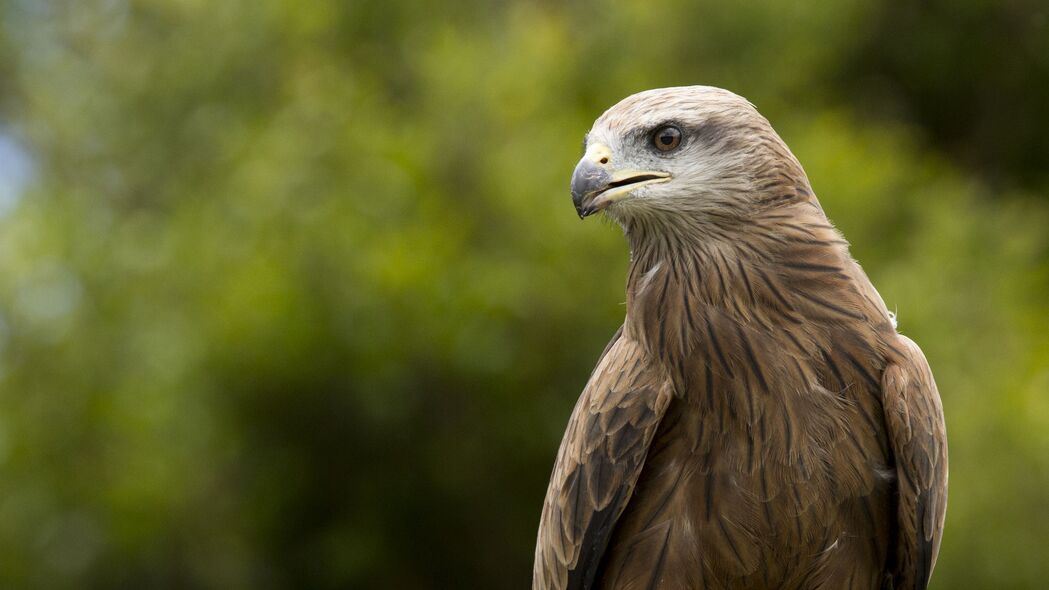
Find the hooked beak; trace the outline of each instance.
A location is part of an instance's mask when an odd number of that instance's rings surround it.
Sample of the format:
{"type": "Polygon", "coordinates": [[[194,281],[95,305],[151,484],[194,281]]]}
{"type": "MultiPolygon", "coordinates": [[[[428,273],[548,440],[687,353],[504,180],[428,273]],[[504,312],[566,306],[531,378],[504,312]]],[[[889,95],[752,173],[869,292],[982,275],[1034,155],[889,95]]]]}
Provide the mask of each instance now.
{"type": "Polygon", "coordinates": [[[624,199],[634,190],[641,186],[669,181],[671,176],[667,172],[629,169],[615,170],[611,161],[611,150],[605,144],[595,143],[588,148],[586,153],[575,168],[571,183],[571,191],[573,202],[580,219],[601,211],[613,203],[624,199]]]}

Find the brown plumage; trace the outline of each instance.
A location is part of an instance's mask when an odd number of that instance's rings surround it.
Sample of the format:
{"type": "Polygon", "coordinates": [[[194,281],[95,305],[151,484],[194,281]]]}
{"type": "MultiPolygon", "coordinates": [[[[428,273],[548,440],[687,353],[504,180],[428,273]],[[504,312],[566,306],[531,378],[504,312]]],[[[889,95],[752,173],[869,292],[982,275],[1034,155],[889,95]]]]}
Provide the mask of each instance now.
{"type": "Polygon", "coordinates": [[[572,179],[573,198],[581,217],[603,210],[623,227],[631,248],[626,320],[601,357],[572,414],[552,474],[539,528],[533,583],[535,589],[631,588],[826,589],[925,588],[936,560],[946,506],[947,450],[941,403],[928,364],[917,345],[896,332],[894,318],[824,214],[799,163],[764,118],[745,99],[710,86],[651,90],[625,99],[599,118],[587,137],[587,151],[572,179]]]}

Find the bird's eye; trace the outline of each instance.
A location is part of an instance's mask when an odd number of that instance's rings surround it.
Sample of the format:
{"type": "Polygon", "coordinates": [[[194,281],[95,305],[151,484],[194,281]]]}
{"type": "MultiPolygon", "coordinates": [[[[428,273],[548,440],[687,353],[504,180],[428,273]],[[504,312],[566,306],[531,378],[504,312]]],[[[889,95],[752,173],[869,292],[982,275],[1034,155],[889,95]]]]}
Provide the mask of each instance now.
{"type": "Polygon", "coordinates": [[[682,133],[680,129],[674,126],[668,125],[657,129],[653,136],[653,144],[659,151],[668,152],[677,148],[681,144],[682,133]]]}

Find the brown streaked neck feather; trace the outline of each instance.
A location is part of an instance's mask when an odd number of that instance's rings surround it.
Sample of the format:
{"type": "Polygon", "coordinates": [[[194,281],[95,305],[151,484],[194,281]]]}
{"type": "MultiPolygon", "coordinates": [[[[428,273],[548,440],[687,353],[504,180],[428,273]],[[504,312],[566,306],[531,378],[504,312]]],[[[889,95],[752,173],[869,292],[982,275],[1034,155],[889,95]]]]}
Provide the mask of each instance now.
{"type": "MultiPolygon", "coordinates": [[[[654,356],[665,360],[671,366],[684,364],[698,342],[717,340],[709,331],[718,326],[738,326],[765,333],[778,332],[801,352],[813,350],[815,340],[828,339],[832,326],[847,325],[869,336],[863,337],[876,349],[874,332],[889,329],[887,314],[865,275],[850,258],[846,242],[828,220],[807,186],[797,185],[793,198],[780,200],[745,217],[736,214],[695,216],[654,214],[632,219],[623,224],[631,247],[631,263],[627,284],[627,336],[639,339],[654,356]]],[[[732,359],[725,359],[720,363],[728,369],[732,359]]]]}

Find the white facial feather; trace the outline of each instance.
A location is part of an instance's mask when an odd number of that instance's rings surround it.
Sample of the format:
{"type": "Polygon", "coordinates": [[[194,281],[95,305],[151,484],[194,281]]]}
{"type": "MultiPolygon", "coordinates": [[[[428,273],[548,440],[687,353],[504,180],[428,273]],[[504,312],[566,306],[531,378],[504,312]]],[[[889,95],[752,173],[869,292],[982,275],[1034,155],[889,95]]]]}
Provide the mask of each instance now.
{"type": "Polygon", "coordinates": [[[764,117],[746,99],[725,90],[704,85],[650,90],[627,97],[600,116],[587,136],[588,146],[600,141],[611,149],[612,166],[620,168],[666,172],[673,176],[669,182],[639,187],[631,195],[608,209],[609,215],[622,223],[633,217],[667,214],[701,217],[705,214],[739,215],[749,206],[749,199],[759,194],[764,172],[773,165],[782,168],[796,167],[802,177],[800,166],[764,117]],[[652,133],[661,126],[670,124],[683,130],[682,144],[672,152],[662,153],[652,145],[652,133]]]}

